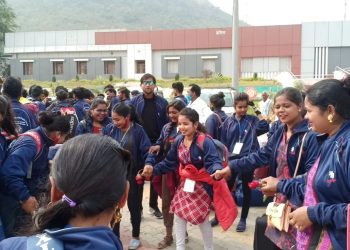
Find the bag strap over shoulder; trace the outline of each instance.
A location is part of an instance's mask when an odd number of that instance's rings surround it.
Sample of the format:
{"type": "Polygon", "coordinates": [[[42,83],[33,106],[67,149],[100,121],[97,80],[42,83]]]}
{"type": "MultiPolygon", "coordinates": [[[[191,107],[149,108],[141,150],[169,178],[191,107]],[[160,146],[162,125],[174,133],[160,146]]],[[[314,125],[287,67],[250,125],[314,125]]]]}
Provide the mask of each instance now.
{"type": "Polygon", "coordinates": [[[204,143],[206,135],[203,133],[198,133],[197,140],[197,142],[196,142],[198,146],[202,151],[204,147],[204,143]]]}
{"type": "Polygon", "coordinates": [[[300,166],[300,162],[303,151],[303,147],[305,140],[306,137],[308,133],[306,132],[303,137],[302,140],[300,148],[297,162],[293,176],[293,178],[295,178],[298,172],[299,166],[300,166]]]}
{"type": "Polygon", "coordinates": [[[42,145],[41,141],[40,136],[37,132],[32,131],[28,131],[24,133],[19,135],[20,136],[28,136],[32,138],[35,142],[37,150],[34,160],[30,163],[27,173],[27,179],[31,179],[33,163],[39,156],[42,149],[42,145]]]}

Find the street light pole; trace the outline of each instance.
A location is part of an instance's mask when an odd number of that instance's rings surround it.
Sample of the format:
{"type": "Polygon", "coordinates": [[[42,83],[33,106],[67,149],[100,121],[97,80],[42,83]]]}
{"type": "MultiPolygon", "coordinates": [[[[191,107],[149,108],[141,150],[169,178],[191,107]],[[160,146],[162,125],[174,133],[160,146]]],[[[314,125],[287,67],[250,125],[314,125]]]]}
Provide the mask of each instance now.
{"type": "Polygon", "coordinates": [[[238,0],[233,0],[232,24],[232,87],[238,91],[239,91],[239,75],[240,77],[239,70],[239,23],[238,4],[238,0]]]}

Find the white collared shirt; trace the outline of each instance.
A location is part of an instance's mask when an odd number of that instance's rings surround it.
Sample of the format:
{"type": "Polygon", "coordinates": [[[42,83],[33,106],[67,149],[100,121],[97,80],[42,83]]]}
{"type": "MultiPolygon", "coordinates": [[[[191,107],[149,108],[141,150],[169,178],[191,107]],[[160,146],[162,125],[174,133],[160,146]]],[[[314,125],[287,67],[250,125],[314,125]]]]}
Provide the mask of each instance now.
{"type": "Polygon", "coordinates": [[[213,113],[212,112],[209,107],[205,102],[204,100],[199,97],[194,101],[189,103],[187,107],[191,108],[195,110],[196,110],[199,115],[199,122],[203,124],[205,124],[206,121],[208,117],[209,116],[213,113]]]}

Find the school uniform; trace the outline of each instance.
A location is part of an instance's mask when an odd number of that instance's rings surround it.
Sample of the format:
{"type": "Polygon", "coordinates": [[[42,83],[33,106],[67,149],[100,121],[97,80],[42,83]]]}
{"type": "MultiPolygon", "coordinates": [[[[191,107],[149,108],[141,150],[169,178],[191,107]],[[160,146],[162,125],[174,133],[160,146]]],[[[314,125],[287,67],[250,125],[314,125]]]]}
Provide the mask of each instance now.
{"type": "Polygon", "coordinates": [[[224,111],[220,110],[214,110],[212,114],[208,117],[205,123],[205,126],[207,130],[207,134],[208,134],[214,139],[220,140],[221,138],[221,132],[223,124],[227,117],[228,117],[224,111]]]}
{"type": "MultiPolygon", "coordinates": [[[[143,169],[148,153],[149,147],[152,145],[145,131],[142,126],[137,123],[132,123],[128,130],[125,132],[123,132],[113,124],[109,124],[104,131],[104,134],[109,136],[119,142],[122,147],[130,152],[131,156],[131,167],[128,179],[130,184],[130,186],[127,204],[130,212],[131,217],[132,231],[132,237],[139,237],[140,232],[142,201],[143,189],[143,185],[137,184],[135,178],[139,170],[143,169]]],[[[116,234],[118,234],[119,229],[119,225],[117,225],[116,234]]]]}
{"type": "Polygon", "coordinates": [[[8,237],[13,236],[14,229],[26,223],[25,220],[29,218],[29,222],[31,217],[23,212],[19,203],[27,200],[31,195],[38,199],[42,195],[47,192],[49,172],[48,161],[47,157],[49,151],[49,147],[53,145],[53,141],[49,138],[42,127],[38,127],[33,130],[39,137],[41,144],[40,149],[35,140],[30,136],[21,136],[10,144],[4,161],[0,170],[0,176],[1,184],[0,189],[3,203],[0,207],[0,212],[4,227],[6,236],[8,237]]]}
{"type": "Polygon", "coordinates": [[[350,160],[350,122],[348,119],[336,134],[326,139],[323,143],[317,160],[307,174],[295,180],[284,180],[280,181],[277,188],[278,192],[284,193],[289,199],[293,200],[296,204],[308,206],[307,211],[308,216],[313,224],[311,228],[307,229],[305,237],[309,237],[309,245],[301,240],[299,244],[301,249],[308,247],[313,250],[316,246],[315,242],[320,244],[326,248],[330,246],[334,249],[346,249],[347,215],[349,211],[347,211],[347,206],[350,201],[350,176],[349,172],[350,160]]]}

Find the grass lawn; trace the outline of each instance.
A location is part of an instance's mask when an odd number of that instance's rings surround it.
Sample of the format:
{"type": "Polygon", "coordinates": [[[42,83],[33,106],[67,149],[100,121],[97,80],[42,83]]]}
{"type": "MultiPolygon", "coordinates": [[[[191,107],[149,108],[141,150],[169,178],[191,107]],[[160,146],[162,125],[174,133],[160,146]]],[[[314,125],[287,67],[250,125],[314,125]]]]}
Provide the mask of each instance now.
{"type": "MultiPolygon", "coordinates": [[[[28,88],[32,85],[39,85],[45,88],[53,90],[60,85],[72,89],[79,86],[87,88],[93,90],[98,93],[103,92],[103,87],[110,83],[114,84],[127,82],[134,85],[138,85],[140,81],[136,80],[127,80],[117,79],[111,82],[107,79],[83,80],[74,80],[64,81],[50,82],[44,81],[24,80],[22,81],[25,87],[28,88]]],[[[203,88],[214,87],[214,88],[227,87],[231,87],[231,78],[225,77],[214,77],[206,79],[202,78],[180,78],[179,81],[183,82],[185,86],[187,86],[192,83],[196,83],[203,88]]],[[[273,86],[277,86],[277,82],[272,80],[256,79],[240,79],[240,87],[273,86]]],[[[158,85],[163,88],[170,88],[172,83],[174,82],[174,79],[164,80],[162,79],[157,81],[158,85]]]]}

